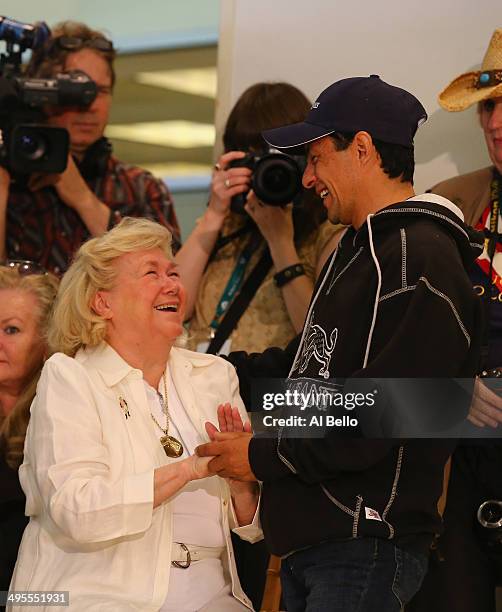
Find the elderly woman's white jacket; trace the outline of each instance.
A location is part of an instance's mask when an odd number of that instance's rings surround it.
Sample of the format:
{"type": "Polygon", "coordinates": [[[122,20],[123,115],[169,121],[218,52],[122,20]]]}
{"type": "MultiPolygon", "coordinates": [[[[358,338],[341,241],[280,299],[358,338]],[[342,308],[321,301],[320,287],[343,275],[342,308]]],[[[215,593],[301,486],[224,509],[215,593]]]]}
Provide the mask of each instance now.
{"type": "MultiPolygon", "coordinates": [[[[74,359],[59,353],[52,356],[45,364],[31,411],[31,419],[26,438],[24,462],[20,469],[20,479],[27,498],[26,513],[31,519],[24,534],[10,590],[64,590],[70,592],[70,610],[158,610],[166,599],[170,568],[172,516],[168,500],[153,510],[154,469],[171,461],[164,453],[152,424],[141,371],[131,367],[109,346],[104,343],[95,349],[80,350],[74,359]]],[[[233,367],[220,358],[173,347],[168,364],[178,393],[197,431],[207,440],[204,424],[208,419],[217,425],[216,410],[219,403],[230,402],[245,413],[233,367]]],[[[245,539],[253,542],[262,538],[256,515],[252,525],[237,527],[228,487],[220,478],[222,512],[228,555],[227,561],[235,595],[247,605],[251,605],[241,588],[237,576],[230,535],[231,528],[245,539]]]]}

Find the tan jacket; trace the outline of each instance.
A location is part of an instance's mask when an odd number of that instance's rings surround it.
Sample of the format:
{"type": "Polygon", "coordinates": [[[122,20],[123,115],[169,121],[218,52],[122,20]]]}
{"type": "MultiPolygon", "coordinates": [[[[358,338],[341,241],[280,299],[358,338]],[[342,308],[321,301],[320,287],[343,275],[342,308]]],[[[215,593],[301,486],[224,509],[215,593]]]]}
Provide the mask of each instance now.
{"type": "Polygon", "coordinates": [[[464,214],[466,224],[473,226],[478,222],[484,209],[490,204],[490,188],[492,177],[493,167],[487,167],[476,171],[449,179],[438,184],[431,188],[431,192],[442,196],[448,199],[454,203],[461,209],[464,214]]]}
{"type": "MultiPolygon", "coordinates": [[[[20,469],[20,479],[27,498],[26,513],[31,517],[23,538],[10,590],[64,590],[70,592],[70,611],[158,611],[166,598],[171,564],[172,516],[169,500],[153,509],[153,470],[169,462],[153,427],[141,371],[131,367],[105,342],[95,349],[79,351],[74,359],[60,353],[53,355],[45,364],[31,411],[31,419],[26,438],[24,462],[20,469]],[[124,412],[124,399],[127,403],[129,417],[124,412]]],[[[217,425],[216,410],[218,404],[229,401],[246,414],[238,392],[238,382],[233,366],[218,357],[172,348],[169,364],[176,389],[194,425],[204,440],[208,439],[203,425],[208,419],[217,425]]],[[[243,538],[253,542],[262,538],[256,517],[250,526],[237,527],[227,483],[220,478],[223,525],[227,547],[226,564],[232,579],[233,594],[241,601],[252,607],[239,585],[230,535],[231,528],[243,538]]]]}

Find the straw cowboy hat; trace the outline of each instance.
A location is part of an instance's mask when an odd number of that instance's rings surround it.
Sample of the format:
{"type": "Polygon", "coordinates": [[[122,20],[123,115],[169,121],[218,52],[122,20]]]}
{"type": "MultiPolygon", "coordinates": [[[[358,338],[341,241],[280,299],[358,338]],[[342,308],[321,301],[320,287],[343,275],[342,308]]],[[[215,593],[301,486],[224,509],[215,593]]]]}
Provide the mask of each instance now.
{"type": "Polygon", "coordinates": [[[495,29],[482,63],[480,71],[473,71],[465,73],[455,79],[439,94],[438,101],[443,108],[448,111],[462,111],[474,104],[486,99],[502,96],[502,29],[495,29]]]}

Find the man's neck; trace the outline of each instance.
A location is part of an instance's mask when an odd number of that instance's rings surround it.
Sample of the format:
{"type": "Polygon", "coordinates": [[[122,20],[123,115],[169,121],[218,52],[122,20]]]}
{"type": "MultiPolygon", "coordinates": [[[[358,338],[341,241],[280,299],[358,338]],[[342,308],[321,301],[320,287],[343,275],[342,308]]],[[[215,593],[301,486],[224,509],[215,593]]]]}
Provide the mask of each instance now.
{"type": "Polygon", "coordinates": [[[85,155],[86,150],[77,150],[72,148],[70,151],[72,156],[77,162],[81,163],[85,155]]]}
{"type": "Polygon", "coordinates": [[[412,184],[408,182],[406,183],[399,182],[394,179],[392,180],[385,179],[381,186],[375,185],[366,189],[367,193],[362,195],[359,199],[359,203],[354,211],[353,225],[355,229],[359,229],[370,214],[374,214],[390,205],[406,200],[415,195],[412,184]]]}
{"type": "Polygon", "coordinates": [[[88,150],[95,143],[93,143],[89,146],[82,146],[71,144],[70,145],[70,152],[73,157],[80,163],[84,158],[88,150]]]}

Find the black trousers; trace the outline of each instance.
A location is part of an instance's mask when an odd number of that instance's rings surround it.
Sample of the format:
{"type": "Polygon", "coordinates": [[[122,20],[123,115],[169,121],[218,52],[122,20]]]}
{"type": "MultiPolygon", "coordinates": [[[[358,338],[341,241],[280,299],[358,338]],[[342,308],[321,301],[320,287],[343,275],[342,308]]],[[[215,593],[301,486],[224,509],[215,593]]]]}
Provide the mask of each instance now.
{"type": "Polygon", "coordinates": [[[268,565],[269,557],[269,553],[263,540],[259,542],[252,544],[241,539],[236,534],[232,533],[232,542],[234,549],[236,563],[240,582],[244,591],[251,600],[255,610],[260,610],[266,579],[266,572],[268,565]]]}

